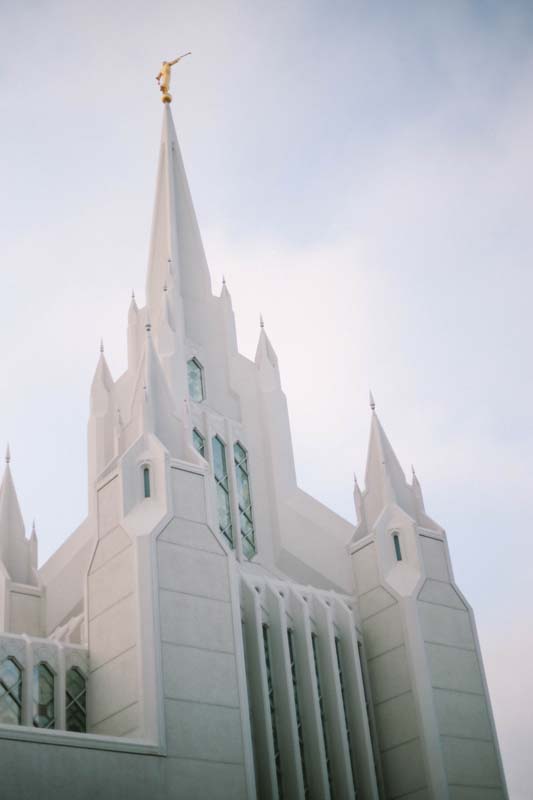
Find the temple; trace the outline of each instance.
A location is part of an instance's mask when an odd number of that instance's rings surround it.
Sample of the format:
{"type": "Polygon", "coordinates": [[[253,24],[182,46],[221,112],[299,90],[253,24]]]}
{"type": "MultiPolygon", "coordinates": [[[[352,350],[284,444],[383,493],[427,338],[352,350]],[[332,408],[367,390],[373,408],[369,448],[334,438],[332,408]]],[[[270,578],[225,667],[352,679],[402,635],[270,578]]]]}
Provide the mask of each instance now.
{"type": "Polygon", "coordinates": [[[238,352],[232,300],[227,286],[214,296],[207,262],[168,101],[164,106],[144,308],[132,297],[127,317],[127,370],[113,378],[102,347],[91,386],[88,428],[88,516],[44,565],[38,569],[36,531],[27,538],[13,480],[9,451],[0,493],[0,758],[2,798],[116,798],[166,800],[505,800],[507,792],[472,609],[454,581],[445,530],[427,514],[418,477],[407,479],[371,401],[370,434],[364,489],[354,482],[357,527],[298,488],[287,408],[277,355],[262,323],[254,362],[238,352]]]}

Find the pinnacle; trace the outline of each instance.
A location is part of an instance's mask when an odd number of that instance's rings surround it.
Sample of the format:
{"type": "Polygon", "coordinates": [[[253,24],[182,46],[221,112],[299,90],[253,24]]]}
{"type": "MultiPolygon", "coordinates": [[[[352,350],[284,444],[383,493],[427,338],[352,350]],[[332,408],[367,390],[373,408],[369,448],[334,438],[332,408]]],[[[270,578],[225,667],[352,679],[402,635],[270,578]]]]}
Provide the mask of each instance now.
{"type": "Polygon", "coordinates": [[[260,328],[263,329],[264,329],[265,325],[264,323],[264,319],[262,313],[260,315],[260,328]]]}
{"type": "Polygon", "coordinates": [[[9,465],[11,458],[10,447],[8,442],[6,449],[5,460],[5,461],[7,465],[9,465]]]}
{"type": "Polygon", "coordinates": [[[369,393],[369,402],[370,408],[374,413],[376,406],[375,401],[371,390],[369,393]]]}
{"type": "Polygon", "coordinates": [[[100,353],[103,354],[104,352],[104,345],[103,338],[101,338],[100,343],[100,353]]]}

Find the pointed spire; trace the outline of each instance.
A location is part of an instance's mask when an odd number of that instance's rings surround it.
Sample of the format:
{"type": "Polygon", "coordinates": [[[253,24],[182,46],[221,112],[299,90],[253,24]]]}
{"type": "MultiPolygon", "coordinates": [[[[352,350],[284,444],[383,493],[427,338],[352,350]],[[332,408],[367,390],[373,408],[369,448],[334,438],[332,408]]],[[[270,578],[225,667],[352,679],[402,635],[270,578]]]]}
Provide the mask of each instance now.
{"type": "Polygon", "coordinates": [[[35,585],[35,578],[31,572],[31,540],[27,540],[25,534],[25,528],[15,487],[9,463],[9,447],[6,456],[6,466],[0,490],[0,557],[13,581],[28,584],[35,585]]]}
{"type": "Polygon", "coordinates": [[[8,442],[6,449],[5,460],[6,465],[9,465],[11,460],[10,446],[8,442]]]}
{"type": "Polygon", "coordinates": [[[413,465],[411,465],[412,473],[412,487],[417,506],[419,512],[425,512],[424,500],[421,486],[417,476],[413,465]]]}
{"type": "Polygon", "coordinates": [[[264,324],[264,319],[262,313],[260,313],[259,320],[260,324],[260,328],[263,329],[264,329],[265,325],[264,324]]]}
{"type": "Polygon", "coordinates": [[[184,300],[207,298],[211,297],[211,282],[203,245],[182,159],[170,108],[166,105],[164,109],[160,154],[158,170],[146,293],[148,306],[151,310],[156,324],[161,306],[160,288],[163,284],[170,260],[179,291],[184,300]]]}
{"type": "Polygon", "coordinates": [[[273,369],[278,370],[278,361],[277,356],[265,330],[263,318],[260,316],[260,333],[256,352],[255,361],[256,364],[260,369],[267,364],[273,369]]]}
{"type": "Polygon", "coordinates": [[[365,477],[365,503],[366,517],[368,522],[371,526],[389,503],[396,503],[412,516],[414,512],[413,499],[411,490],[406,481],[403,470],[377,416],[372,395],[370,395],[372,412],[371,430],[365,477]]]}
{"type": "Polygon", "coordinates": [[[104,352],[104,345],[103,338],[101,338],[100,341],[100,353],[103,354],[104,352]]]}
{"type": "Polygon", "coordinates": [[[373,396],[372,391],[369,391],[369,402],[370,408],[374,413],[376,406],[375,401],[373,396]]]}

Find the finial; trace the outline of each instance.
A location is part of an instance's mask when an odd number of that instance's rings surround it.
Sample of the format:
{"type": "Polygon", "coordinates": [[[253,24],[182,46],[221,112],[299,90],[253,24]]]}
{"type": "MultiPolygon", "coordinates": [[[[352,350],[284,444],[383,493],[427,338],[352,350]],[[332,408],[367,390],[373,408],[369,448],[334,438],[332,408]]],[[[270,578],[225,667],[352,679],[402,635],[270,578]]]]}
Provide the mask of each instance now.
{"type": "Polygon", "coordinates": [[[260,328],[263,329],[264,329],[264,319],[262,314],[260,314],[260,328]]]}
{"type": "Polygon", "coordinates": [[[103,354],[104,352],[104,347],[103,338],[101,338],[100,343],[100,353],[103,354]]]}
{"type": "Polygon", "coordinates": [[[145,329],[147,333],[150,333],[152,328],[150,318],[148,314],[148,308],[147,310],[147,314],[145,324],[145,329]]]}
{"type": "Polygon", "coordinates": [[[9,443],[8,443],[6,448],[5,461],[8,466],[9,464],[11,459],[10,448],[9,443]]]}
{"type": "Polygon", "coordinates": [[[222,278],[222,285],[225,286],[226,286],[226,282],[225,275],[223,275],[222,278]]]}
{"type": "Polygon", "coordinates": [[[166,293],[168,291],[168,287],[166,279],[163,287],[163,291],[166,293]]]}
{"type": "Polygon", "coordinates": [[[357,487],[358,485],[357,477],[355,471],[353,474],[354,486],[357,487]]]}
{"type": "Polygon", "coordinates": [[[369,402],[371,410],[374,411],[376,406],[374,398],[372,393],[370,390],[369,395],[369,402]]]}
{"type": "Polygon", "coordinates": [[[36,526],[35,519],[33,519],[32,525],[31,536],[32,538],[36,538],[36,526]]]}
{"type": "Polygon", "coordinates": [[[132,301],[135,301],[135,291],[132,289],[131,297],[132,301]]]}
{"type": "Polygon", "coordinates": [[[415,469],[413,464],[411,464],[412,476],[413,478],[417,478],[416,477],[415,469]]]}
{"type": "Polygon", "coordinates": [[[162,93],[162,103],[169,103],[172,101],[172,97],[169,91],[171,72],[171,67],[177,64],[182,59],[192,53],[188,52],[180,56],[171,62],[163,61],[159,74],[156,76],[156,80],[162,93]]]}

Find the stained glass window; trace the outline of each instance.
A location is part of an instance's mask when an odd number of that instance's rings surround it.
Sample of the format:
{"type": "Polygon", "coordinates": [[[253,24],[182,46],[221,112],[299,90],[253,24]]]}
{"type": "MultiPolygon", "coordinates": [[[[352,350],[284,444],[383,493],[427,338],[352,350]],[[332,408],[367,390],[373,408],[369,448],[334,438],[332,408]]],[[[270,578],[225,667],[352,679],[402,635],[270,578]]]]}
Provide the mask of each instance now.
{"type": "Polygon", "coordinates": [[[204,400],[205,396],[203,374],[203,369],[200,363],[196,358],[192,358],[187,363],[187,368],[189,392],[190,398],[195,402],[200,402],[204,400]]]}
{"type": "Polygon", "coordinates": [[[33,674],[33,723],[34,727],[47,729],[55,727],[55,708],[54,685],[54,674],[49,666],[46,663],[42,662],[34,667],[33,674]]]}
{"type": "Polygon", "coordinates": [[[86,680],[80,670],[74,667],[68,670],[66,677],[66,726],[68,731],[86,733],[86,680]]]}
{"type": "Polygon", "coordinates": [[[144,497],[148,499],[151,495],[150,471],[150,469],[146,465],[143,469],[143,477],[144,497]]]}
{"type": "Polygon", "coordinates": [[[192,436],[193,440],[193,444],[195,448],[200,455],[205,458],[205,439],[203,435],[194,427],[192,436]]]}
{"type": "Polygon", "coordinates": [[[230,504],[229,487],[226,458],[226,449],[224,444],[218,436],[214,436],[212,444],[213,448],[214,474],[216,487],[217,505],[217,509],[219,524],[219,529],[233,548],[233,536],[230,504]]]}
{"type": "Polygon", "coordinates": [[[398,533],[394,533],[393,538],[396,558],[398,562],[402,560],[402,555],[399,537],[398,533]]]}
{"type": "Polygon", "coordinates": [[[235,443],[234,448],[234,455],[239,511],[240,528],[244,555],[250,560],[256,552],[255,537],[252,510],[250,491],[247,452],[240,443],[235,443]]]}
{"type": "Polygon", "coordinates": [[[21,724],[22,710],[22,670],[14,659],[10,657],[4,660],[0,666],[0,723],[7,724],[17,725],[21,724]]]}

